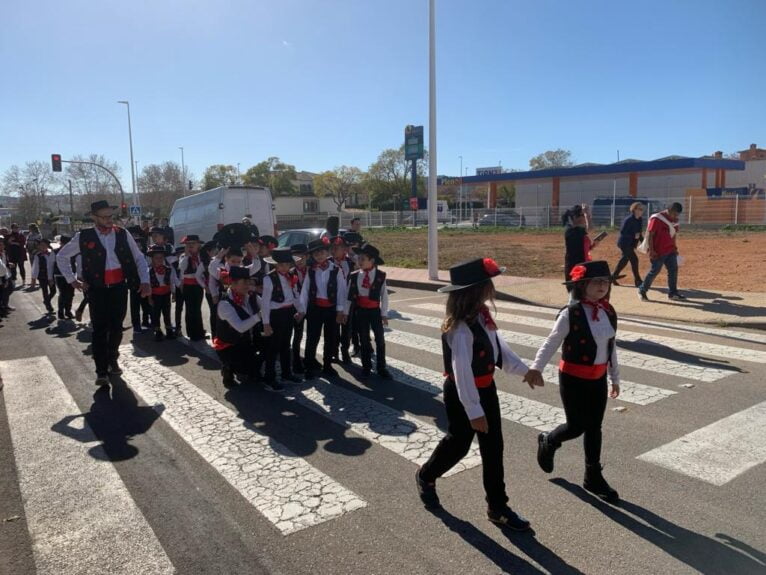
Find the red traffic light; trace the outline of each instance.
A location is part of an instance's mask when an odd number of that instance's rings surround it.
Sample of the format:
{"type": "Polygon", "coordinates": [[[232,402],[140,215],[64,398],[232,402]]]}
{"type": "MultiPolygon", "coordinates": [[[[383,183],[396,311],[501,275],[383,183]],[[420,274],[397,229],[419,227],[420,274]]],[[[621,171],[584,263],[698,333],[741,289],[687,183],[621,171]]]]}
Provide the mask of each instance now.
{"type": "Polygon", "coordinates": [[[121,205],[121,209],[124,210],[128,209],[127,208],[127,204],[126,203],[122,203],[121,205]]]}
{"type": "Polygon", "coordinates": [[[51,157],[52,167],[52,171],[57,172],[61,172],[62,170],[62,162],[61,155],[59,154],[52,154],[51,157]]]}

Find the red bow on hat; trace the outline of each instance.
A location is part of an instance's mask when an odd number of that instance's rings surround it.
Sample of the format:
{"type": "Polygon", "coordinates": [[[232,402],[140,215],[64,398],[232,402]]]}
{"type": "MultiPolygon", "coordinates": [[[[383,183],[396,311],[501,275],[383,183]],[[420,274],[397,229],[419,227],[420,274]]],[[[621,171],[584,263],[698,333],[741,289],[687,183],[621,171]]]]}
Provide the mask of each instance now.
{"type": "Polygon", "coordinates": [[[322,241],[323,244],[328,245],[330,244],[330,241],[328,237],[326,236],[324,236],[321,241],[322,241]]]}
{"type": "Polygon", "coordinates": [[[572,268],[570,275],[572,281],[579,281],[583,279],[587,271],[586,267],[582,265],[577,265],[572,268]]]}
{"type": "Polygon", "coordinates": [[[483,258],[483,266],[486,273],[491,276],[495,276],[501,274],[500,268],[494,260],[490,258],[483,258]]]}
{"type": "Polygon", "coordinates": [[[228,271],[224,269],[220,271],[219,278],[221,283],[225,285],[229,285],[231,283],[229,271],[228,271]]]}

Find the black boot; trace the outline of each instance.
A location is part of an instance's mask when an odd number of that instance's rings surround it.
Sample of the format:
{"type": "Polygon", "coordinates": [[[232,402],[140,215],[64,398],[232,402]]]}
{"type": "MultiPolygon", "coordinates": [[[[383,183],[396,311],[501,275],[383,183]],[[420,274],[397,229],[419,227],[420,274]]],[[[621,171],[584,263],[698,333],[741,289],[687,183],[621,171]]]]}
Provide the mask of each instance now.
{"type": "Polygon", "coordinates": [[[540,467],[545,473],[551,473],[554,468],[554,458],[555,452],[559,445],[554,445],[550,439],[550,433],[540,433],[538,436],[538,443],[537,460],[540,467]]]}
{"type": "Polygon", "coordinates": [[[619,493],[608,485],[602,474],[602,467],[600,464],[590,465],[586,465],[585,476],[583,486],[586,490],[596,495],[600,498],[610,503],[615,503],[619,501],[619,493]]]}
{"type": "Polygon", "coordinates": [[[224,365],[221,370],[222,375],[223,385],[225,388],[229,389],[235,386],[234,374],[230,367],[224,365]]]}

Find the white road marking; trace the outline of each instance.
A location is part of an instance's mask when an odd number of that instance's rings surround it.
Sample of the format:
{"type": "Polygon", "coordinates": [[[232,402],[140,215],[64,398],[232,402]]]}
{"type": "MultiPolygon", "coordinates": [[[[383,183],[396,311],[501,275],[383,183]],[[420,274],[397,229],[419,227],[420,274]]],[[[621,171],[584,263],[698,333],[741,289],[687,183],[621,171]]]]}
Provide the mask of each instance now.
{"type": "MultiPolygon", "coordinates": [[[[620,364],[640,369],[701,381],[712,382],[732,375],[737,372],[692,364],[620,349],[618,355],[620,364]]],[[[499,333],[508,343],[537,349],[543,345],[545,337],[499,329],[499,333]]],[[[409,313],[401,318],[405,325],[409,323],[433,327],[440,327],[442,319],[438,318],[409,313]]]]}
{"type": "MultiPolygon", "coordinates": [[[[640,319],[635,317],[631,319],[621,319],[621,324],[628,325],[639,328],[648,328],[682,334],[687,333],[698,333],[698,334],[719,336],[723,338],[740,340],[744,342],[761,343],[766,343],[766,335],[709,326],[700,326],[688,324],[678,324],[652,319],[640,319]]],[[[559,309],[496,301],[496,308],[530,312],[555,316],[559,313],[559,309]]]]}
{"type": "MultiPolygon", "coordinates": [[[[667,337],[651,334],[628,331],[618,327],[618,341],[635,343],[644,342],[667,347],[674,350],[680,350],[698,355],[709,355],[731,359],[737,359],[749,362],[766,364],[766,351],[761,351],[725,345],[667,337]]],[[[549,329],[553,328],[554,320],[550,320],[520,315],[501,313],[494,314],[497,321],[520,325],[549,329]]],[[[418,304],[411,307],[431,311],[443,311],[443,306],[436,304],[418,304]]],[[[620,327],[626,323],[621,320],[620,327]]]]}
{"type": "Polygon", "coordinates": [[[230,409],[215,400],[181,376],[130,345],[120,347],[124,381],[149,405],[163,405],[162,418],[204,459],[217,471],[248,501],[285,535],[322,523],[366,506],[365,501],[293,453],[288,449],[248,424],[230,409]]]}
{"type": "Polygon", "coordinates": [[[75,574],[167,574],[175,572],[173,565],[113,465],[105,461],[107,457],[89,425],[76,417],[81,411],[72,398],[48,357],[33,357],[17,360],[0,362],[0,373],[5,384],[4,395],[22,496],[38,574],[64,575],[75,574]],[[74,416],[72,430],[77,440],[56,432],[51,428],[74,416]]]}
{"type": "Polygon", "coordinates": [[[641,455],[639,459],[718,486],[724,485],[749,469],[766,461],[766,402],[762,402],[690,433],[676,440],[641,455]]]}
{"type": "MultiPolygon", "coordinates": [[[[676,391],[623,380],[621,384],[621,391],[619,399],[623,401],[640,405],[646,405],[676,394],[676,391]]],[[[423,349],[435,354],[442,354],[441,342],[437,339],[407,332],[392,331],[386,334],[386,342],[423,349]]],[[[543,376],[546,383],[558,385],[559,381],[557,363],[547,365],[543,371],[543,376]]],[[[417,316],[416,321],[413,319],[412,323],[434,327],[438,327],[441,321],[437,318],[422,319],[428,316],[417,316]]],[[[416,318],[411,313],[406,319],[416,318]]],[[[507,338],[506,333],[501,331],[501,335],[507,338]]],[[[406,320],[402,323],[406,325],[406,320]]],[[[527,360],[531,363],[531,359],[527,360]]]]}

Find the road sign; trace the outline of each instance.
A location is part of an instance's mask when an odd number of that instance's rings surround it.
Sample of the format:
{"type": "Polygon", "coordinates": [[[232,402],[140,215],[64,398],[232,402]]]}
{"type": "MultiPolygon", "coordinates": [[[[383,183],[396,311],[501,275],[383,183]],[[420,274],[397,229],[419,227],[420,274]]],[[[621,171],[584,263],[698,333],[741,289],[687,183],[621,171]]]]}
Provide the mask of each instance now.
{"type": "Polygon", "coordinates": [[[140,217],[141,215],[141,206],[133,205],[132,204],[129,208],[129,213],[131,217],[140,217]]]}
{"type": "Polygon", "coordinates": [[[424,145],[423,126],[417,126],[409,125],[405,127],[405,159],[408,161],[422,159],[424,156],[424,145]]]}
{"type": "Polygon", "coordinates": [[[418,199],[417,197],[413,197],[409,199],[410,203],[410,209],[415,210],[419,209],[418,208],[418,199]]]}
{"type": "Polygon", "coordinates": [[[478,176],[495,175],[502,174],[502,166],[496,166],[492,167],[476,168],[476,175],[478,176]]]}

